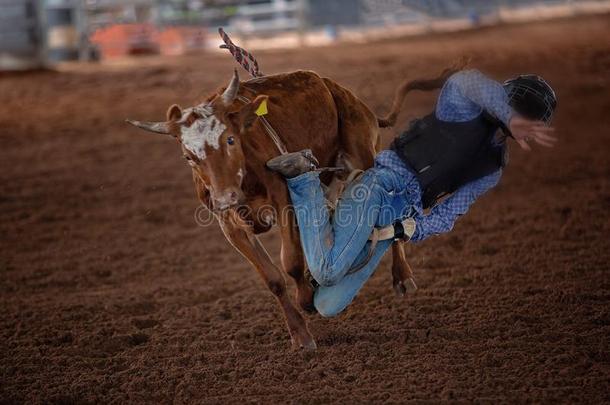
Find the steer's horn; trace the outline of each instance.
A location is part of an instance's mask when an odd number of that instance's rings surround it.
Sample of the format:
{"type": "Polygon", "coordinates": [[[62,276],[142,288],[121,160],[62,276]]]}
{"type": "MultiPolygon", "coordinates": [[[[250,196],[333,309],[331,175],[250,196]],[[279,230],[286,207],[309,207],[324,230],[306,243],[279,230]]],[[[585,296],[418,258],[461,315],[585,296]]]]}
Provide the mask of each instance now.
{"type": "Polygon", "coordinates": [[[126,122],[141,129],[151,132],[162,134],[170,134],[169,126],[167,122],[144,122],[135,120],[131,120],[127,119],[126,122]]]}
{"type": "Polygon", "coordinates": [[[232,104],[238,92],[239,88],[239,77],[237,69],[234,69],[234,74],[232,78],[230,83],[222,95],[222,100],[224,104],[228,106],[228,105],[232,104]]]}

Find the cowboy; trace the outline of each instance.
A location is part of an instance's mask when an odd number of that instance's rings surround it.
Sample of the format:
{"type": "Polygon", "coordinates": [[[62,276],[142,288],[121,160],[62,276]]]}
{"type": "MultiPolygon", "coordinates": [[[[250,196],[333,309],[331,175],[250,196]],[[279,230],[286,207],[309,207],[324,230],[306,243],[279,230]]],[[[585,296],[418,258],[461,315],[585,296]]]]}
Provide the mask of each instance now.
{"type": "Polygon", "coordinates": [[[349,185],[340,198],[333,215],[328,211],[319,177],[318,163],[310,149],[279,156],[270,160],[266,166],[283,175],[286,179],[299,226],[301,242],[312,277],[317,283],[313,304],[322,316],[335,316],[348,305],[372,274],[386,251],[395,240],[419,242],[431,236],[450,231],[458,217],[464,214],[477,198],[498,184],[507,161],[507,138],[513,138],[521,148],[529,151],[531,141],[550,148],[556,143],[550,123],[556,106],[555,92],[540,76],[522,75],[500,84],[474,69],[456,72],[448,79],[441,90],[435,111],[423,118],[414,121],[406,131],[394,139],[390,148],[377,154],[374,166],[349,185]],[[376,241],[371,235],[389,228],[391,237],[376,241]]]}

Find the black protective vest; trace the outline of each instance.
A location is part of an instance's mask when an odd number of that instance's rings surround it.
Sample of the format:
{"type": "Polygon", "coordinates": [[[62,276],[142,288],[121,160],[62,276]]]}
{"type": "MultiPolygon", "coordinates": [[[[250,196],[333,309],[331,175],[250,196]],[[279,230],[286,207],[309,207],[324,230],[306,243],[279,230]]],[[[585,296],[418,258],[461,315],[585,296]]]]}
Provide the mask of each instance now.
{"type": "Polygon", "coordinates": [[[495,133],[501,128],[499,122],[485,113],[470,121],[464,122],[448,122],[439,120],[434,113],[412,122],[409,129],[394,139],[390,148],[395,151],[417,177],[422,191],[422,204],[425,209],[434,205],[438,199],[447,194],[452,193],[465,184],[492,173],[505,165],[507,158],[505,141],[498,145],[493,142],[495,133]]]}

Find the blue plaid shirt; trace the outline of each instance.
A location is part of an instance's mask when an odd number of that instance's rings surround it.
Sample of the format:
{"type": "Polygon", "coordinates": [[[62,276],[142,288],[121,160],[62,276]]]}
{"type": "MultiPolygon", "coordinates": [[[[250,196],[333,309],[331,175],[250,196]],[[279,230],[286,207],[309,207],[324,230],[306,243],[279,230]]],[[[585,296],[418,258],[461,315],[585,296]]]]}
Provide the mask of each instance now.
{"type": "MultiPolygon", "coordinates": [[[[498,183],[502,174],[501,170],[464,185],[448,198],[432,208],[428,214],[424,214],[421,203],[421,190],[415,176],[407,167],[394,151],[386,150],[378,154],[375,160],[375,166],[388,168],[400,174],[407,192],[419,196],[413,206],[415,213],[413,217],[416,221],[416,231],[410,240],[415,242],[423,240],[430,236],[450,231],[458,217],[465,214],[475,200],[498,183]]],[[[513,112],[508,103],[508,97],[502,85],[495,81],[490,79],[477,70],[467,70],[456,73],[447,80],[440,93],[436,108],[436,115],[438,119],[450,122],[460,122],[469,121],[479,116],[484,110],[503,122],[507,127],[513,112]]]]}

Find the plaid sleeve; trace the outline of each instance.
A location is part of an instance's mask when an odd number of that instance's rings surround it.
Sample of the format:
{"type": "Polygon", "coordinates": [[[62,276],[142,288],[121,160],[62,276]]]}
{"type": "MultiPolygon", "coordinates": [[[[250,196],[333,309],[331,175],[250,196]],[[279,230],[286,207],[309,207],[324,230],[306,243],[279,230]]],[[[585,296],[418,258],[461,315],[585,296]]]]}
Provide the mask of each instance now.
{"type": "Polygon", "coordinates": [[[502,170],[498,171],[469,183],[463,186],[448,198],[433,208],[428,215],[416,215],[414,218],[416,222],[416,230],[410,241],[417,242],[422,241],[430,236],[439,234],[450,231],[458,217],[466,213],[475,200],[498,183],[501,176],[502,170]]]}
{"type": "Polygon", "coordinates": [[[509,104],[508,96],[502,84],[489,78],[477,70],[465,70],[452,75],[442,89],[436,111],[437,117],[442,120],[454,122],[470,120],[476,117],[484,110],[503,122],[507,127],[512,116],[513,112],[509,104]]]}

